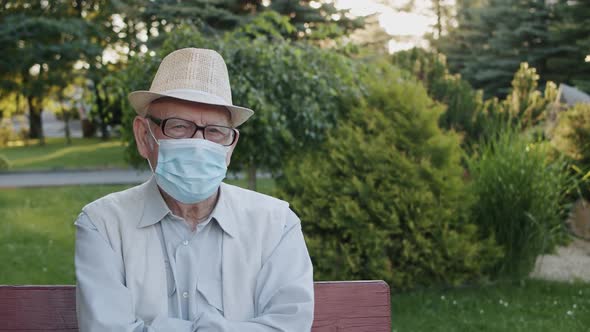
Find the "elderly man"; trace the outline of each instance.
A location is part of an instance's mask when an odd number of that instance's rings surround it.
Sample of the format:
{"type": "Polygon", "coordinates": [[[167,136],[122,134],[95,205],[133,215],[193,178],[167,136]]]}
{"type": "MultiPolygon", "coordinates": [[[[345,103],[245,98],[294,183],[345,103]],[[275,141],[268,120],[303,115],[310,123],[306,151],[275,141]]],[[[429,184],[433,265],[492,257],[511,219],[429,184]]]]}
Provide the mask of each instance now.
{"type": "Polygon", "coordinates": [[[76,243],[77,311],[80,331],[309,331],[312,323],[314,298],[311,261],[303,237],[299,220],[284,201],[222,183],[233,151],[239,139],[238,127],[254,113],[249,109],[232,105],[227,68],[221,56],[213,50],[188,48],[175,51],[163,59],[149,91],[137,91],[130,94],[129,99],[137,113],[133,126],[138,152],[147,160],[154,175],[145,183],[124,191],[108,195],[87,205],[76,221],[76,243]]]}

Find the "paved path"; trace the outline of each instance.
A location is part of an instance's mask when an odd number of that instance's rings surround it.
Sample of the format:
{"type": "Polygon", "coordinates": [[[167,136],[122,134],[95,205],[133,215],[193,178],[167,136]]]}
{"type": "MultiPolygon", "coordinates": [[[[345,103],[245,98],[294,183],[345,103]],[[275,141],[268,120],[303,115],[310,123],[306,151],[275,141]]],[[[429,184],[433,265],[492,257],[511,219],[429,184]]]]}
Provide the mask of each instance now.
{"type": "MultiPolygon", "coordinates": [[[[37,187],[72,185],[101,184],[138,184],[143,182],[151,176],[151,171],[148,170],[140,171],[133,169],[110,169],[108,170],[74,170],[52,171],[38,171],[12,172],[0,173],[0,188],[37,187]]],[[[232,173],[227,174],[227,179],[242,179],[245,177],[243,173],[232,173]]],[[[272,174],[263,172],[257,175],[260,178],[270,178],[272,174]]]]}
{"type": "Polygon", "coordinates": [[[29,187],[37,187],[92,184],[135,184],[143,182],[148,179],[151,174],[151,171],[139,171],[132,169],[113,169],[111,170],[75,170],[53,171],[25,172],[16,172],[0,173],[0,188],[29,187]]]}
{"type": "Polygon", "coordinates": [[[549,280],[564,281],[570,281],[580,280],[590,282],[590,242],[579,239],[575,239],[566,247],[558,247],[556,253],[551,254],[541,255],[537,259],[535,268],[530,277],[549,280]]]}

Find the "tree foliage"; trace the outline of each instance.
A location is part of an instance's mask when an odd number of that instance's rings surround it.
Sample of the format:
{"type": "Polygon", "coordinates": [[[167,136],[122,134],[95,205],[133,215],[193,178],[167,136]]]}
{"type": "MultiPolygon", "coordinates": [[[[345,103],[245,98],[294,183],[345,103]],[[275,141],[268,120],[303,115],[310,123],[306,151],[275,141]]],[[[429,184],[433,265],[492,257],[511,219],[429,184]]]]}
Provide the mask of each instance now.
{"type": "Polygon", "coordinates": [[[28,105],[32,138],[43,138],[41,119],[42,105],[45,97],[53,86],[65,87],[71,78],[74,63],[84,56],[91,57],[97,54],[98,50],[87,38],[92,28],[67,1],[38,2],[20,1],[13,1],[4,5],[0,22],[0,42],[3,46],[4,55],[0,61],[1,85],[4,91],[18,91],[24,95],[28,105]]]}
{"type": "MultiPolygon", "coordinates": [[[[166,55],[174,50],[185,47],[202,47],[217,49],[226,61],[230,77],[234,104],[249,107],[255,111],[255,115],[240,128],[241,136],[233,163],[235,169],[249,167],[262,168],[272,171],[279,171],[284,159],[303,150],[311,149],[324,139],[326,130],[332,128],[338,119],[344,116],[351,107],[351,102],[361,94],[355,78],[355,66],[352,60],[331,50],[326,50],[309,44],[290,41],[270,32],[268,26],[264,25],[260,35],[254,32],[261,31],[259,26],[253,27],[245,26],[220,38],[205,37],[189,26],[177,29],[169,35],[166,41],[154,56],[137,57],[130,62],[127,69],[116,74],[109,80],[110,89],[119,96],[121,105],[126,105],[126,94],[135,89],[146,89],[157,69],[157,63],[166,55]]],[[[142,163],[135,150],[131,130],[131,119],[136,115],[128,106],[124,106],[126,114],[125,127],[128,133],[125,137],[129,143],[128,156],[137,165],[142,163]]],[[[268,20],[260,18],[266,24],[268,20]]]]}
{"type": "Polygon", "coordinates": [[[118,1],[119,12],[124,24],[120,37],[126,39],[130,49],[136,52],[141,52],[142,47],[154,48],[161,45],[165,39],[165,35],[180,26],[193,26],[206,36],[218,35],[249,23],[259,15],[269,11],[278,13],[286,18],[293,29],[279,31],[285,39],[319,39],[336,38],[348,34],[363,25],[363,18],[350,18],[346,15],[347,11],[337,9],[333,3],[327,2],[321,2],[317,7],[312,0],[299,1],[277,0],[268,1],[258,0],[188,0],[180,2],[173,0],[132,0],[127,2],[118,1]],[[139,32],[142,38],[136,38],[139,32]]]}
{"type": "Polygon", "coordinates": [[[485,117],[483,96],[481,92],[473,89],[468,82],[464,80],[457,74],[450,74],[444,54],[426,51],[422,49],[415,48],[410,50],[395,53],[392,57],[393,64],[408,71],[425,86],[431,98],[445,105],[445,111],[440,115],[439,123],[442,128],[449,130],[454,130],[463,134],[463,142],[465,146],[469,146],[479,141],[483,132],[485,117]]]}
{"type": "Polygon", "coordinates": [[[511,84],[511,88],[509,93],[505,98],[501,100],[495,97],[484,102],[484,113],[486,117],[484,123],[484,137],[491,137],[503,131],[508,127],[524,131],[530,131],[535,133],[538,138],[543,138],[544,134],[543,129],[541,125],[545,124],[548,116],[552,110],[558,93],[556,85],[550,81],[546,82],[543,93],[539,88],[540,77],[537,73],[536,69],[531,67],[526,63],[522,63],[519,69],[514,75],[511,84]]]}
{"type": "Polygon", "coordinates": [[[295,156],[291,159],[279,184],[281,196],[288,200],[301,218],[318,280],[343,279],[385,279],[395,288],[408,288],[436,283],[456,284],[481,277],[482,271],[499,257],[500,253],[489,238],[480,241],[475,227],[466,222],[470,198],[464,192],[463,171],[459,163],[461,153],[457,136],[451,133],[443,133],[438,126],[438,117],[443,108],[434,104],[419,84],[402,78],[394,69],[384,66],[363,77],[367,85],[366,96],[337,127],[331,131],[326,142],[316,152],[303,156],[295,156]]]}
{"type": "Polygon", "coordinates": [[[553,133],[552,142],[557,149],[576,162],[577,166],[586,172],[590,171],[590,104],[577,104],[571,109],[560,112],[559,116],[558,123],[553,133]]]}
{"type": "Polygon", "coordinates": [[[503,97],[509,92],[510,81],[514,72],[518,69],[520,63],[526,62],[537,69],[542,76],[547,71],[547,59],[558,51],[557,47],[551,43],[549,28],[552,21],[553,7],[544,0],[525,0],[521,1],[501,0],[482,1],[479,5],[471,4],[460,7],[457,19],[458,27],[450,31],[448,36],[440,39],[437,45],[439,50],[447,55],[451,71],[459,73],[477,89],[483,89],[486,97],[496,96],[503,97]]]}
{"type": "Polygon", "coordinates": [[[521,63],[519,69],[514,75],[511,85],[512,89],[506,100],[506,108],[508,113],[518,120],[521,126],[525,128],[534,126],[545,120],[549,106],[554,103],[557,97],[557,86],[551,81],[546,82],[544,93],[540,93],[538,84],[540,77],[537,73],[536,69],[531,67],[526,63],[521,63]]]}
{"type": "MultiPolygon", "coordinates": [[[[74,75],[84,75],[90,83],[82,85],[93,92],[93,112],[95,120],[100,124],[103,138],[108,136],[107,126],[117,124],[122,115],[118,100],[111,100],[108,91],[113,89],[104,84],[103,80],[112,73],[120,70],[131,57],[144,55],[162,46],[168,34],[182,26],[189,26],[207,36],[217,36],[255,20],[259,14],[278,12],[284,16],[264,15],[271,25],[284,22],[283,29],[266,29],[289,40],[320,40],[342,36],[363,25],[362,19],[349,18],[345,11],[336,9],[333,3],[317,3],[310,1],[214,0],[189,0],[180,2],[168,0],[144,0],[116,1],[98,0],[76,1],[20,1],[0,2],[0,40],[5,56],[0,60],[1,98],[11,98],[10,93],[22,93],[29,111],[32,136],[42,137],[41,113],[44,100],[50,97],[49,90],[63,89],[72,81],[74,75]]],[[[254,26],[259,26],[262,21],[258,20],[254,26]]]]}
{"type": "Polygon", "coordinates": [[[552,43],[559,46],[558,52],[549,58],[547,63],[548,69],[546,79],[566,83],[573,85],[587,92],[590,92],[590,60],[588,57],[590,54],[590,2],[586,1],[570,1],[560,0],[556,8],[555,21],[550,28],[552,43]]]}
{"type": "Polygon", "coordinates": [[[504,127],[510,125],[516,126],[521,129],[531,128],[544,123],[551,108],[557,97],[557,87],[552,81],[546,81],[544,91],[540,90],[539,83],[541,79],[535,68],[530,67],[528,63],[521,63],[519,68],[513,75],[509,92],[504,99],[494,97],[484,101],[482,91],[475,90],[457,74],[450,74],[443,54],[428,51],[421,49],[406,50],[392,55],[392,63],[406,70],[424,84],[430,97],[446,106],[445,112],[440,116],[439,123],[442,128],[455,130],[463,134],[463,146],[470,152],[485,137],[496,133],[504,127]]]}

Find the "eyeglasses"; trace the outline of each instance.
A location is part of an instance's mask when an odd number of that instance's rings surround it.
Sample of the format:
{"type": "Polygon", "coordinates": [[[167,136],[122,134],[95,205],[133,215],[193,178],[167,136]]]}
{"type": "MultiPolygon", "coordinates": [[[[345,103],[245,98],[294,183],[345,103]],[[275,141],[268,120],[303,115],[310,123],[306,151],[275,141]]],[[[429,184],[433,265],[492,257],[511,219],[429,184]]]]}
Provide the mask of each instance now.
{"type": "Polygon", "coordinates": [[[146,118],[149,119],[159,126],[165,136],[176,139],[191,138],[196,134],[198,130],[203,130],[203,135],[204,139],[226,146],[230,146],[234,143],[237,136],[236,129],[227,126],[213,125],[200,126],[193,122],[185,119],[170,117],[172,118],[160,119],[147,114],[146,118]]]}

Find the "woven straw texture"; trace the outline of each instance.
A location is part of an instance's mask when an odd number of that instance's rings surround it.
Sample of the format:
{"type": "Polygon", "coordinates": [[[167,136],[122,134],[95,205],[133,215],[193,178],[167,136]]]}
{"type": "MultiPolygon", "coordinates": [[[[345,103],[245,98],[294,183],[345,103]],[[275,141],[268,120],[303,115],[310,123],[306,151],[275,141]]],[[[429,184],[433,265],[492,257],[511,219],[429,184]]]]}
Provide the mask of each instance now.
{"type": "Polygon", "coordinates": [[[226,107],[230,111],[232,126],[238,126],[247,120],[254,112],[247,108],[233,105],[228,72],[226,65],[221,55],[213,50],[192,48],[185,48],[170,53],[163,59],[153,80],[149,91],[135,91],[130,93],[128,97],[131,104],[137,113],[141,116],[145,116],[150,103],[159,98],[168,96],[177,99],[226,107]]]}
{"type": "Polygon", "coordinates": [[[193,89],[206,92],[220,97],[229,104],[232,104],[231,90],[229,82],[229,77],[226,65],[221,55],[212,50],[190,48],[175,51],[166,56],[159,68],[150,88],[151,92],[161,93],[168,90],[181,89],[193,89]]]}

